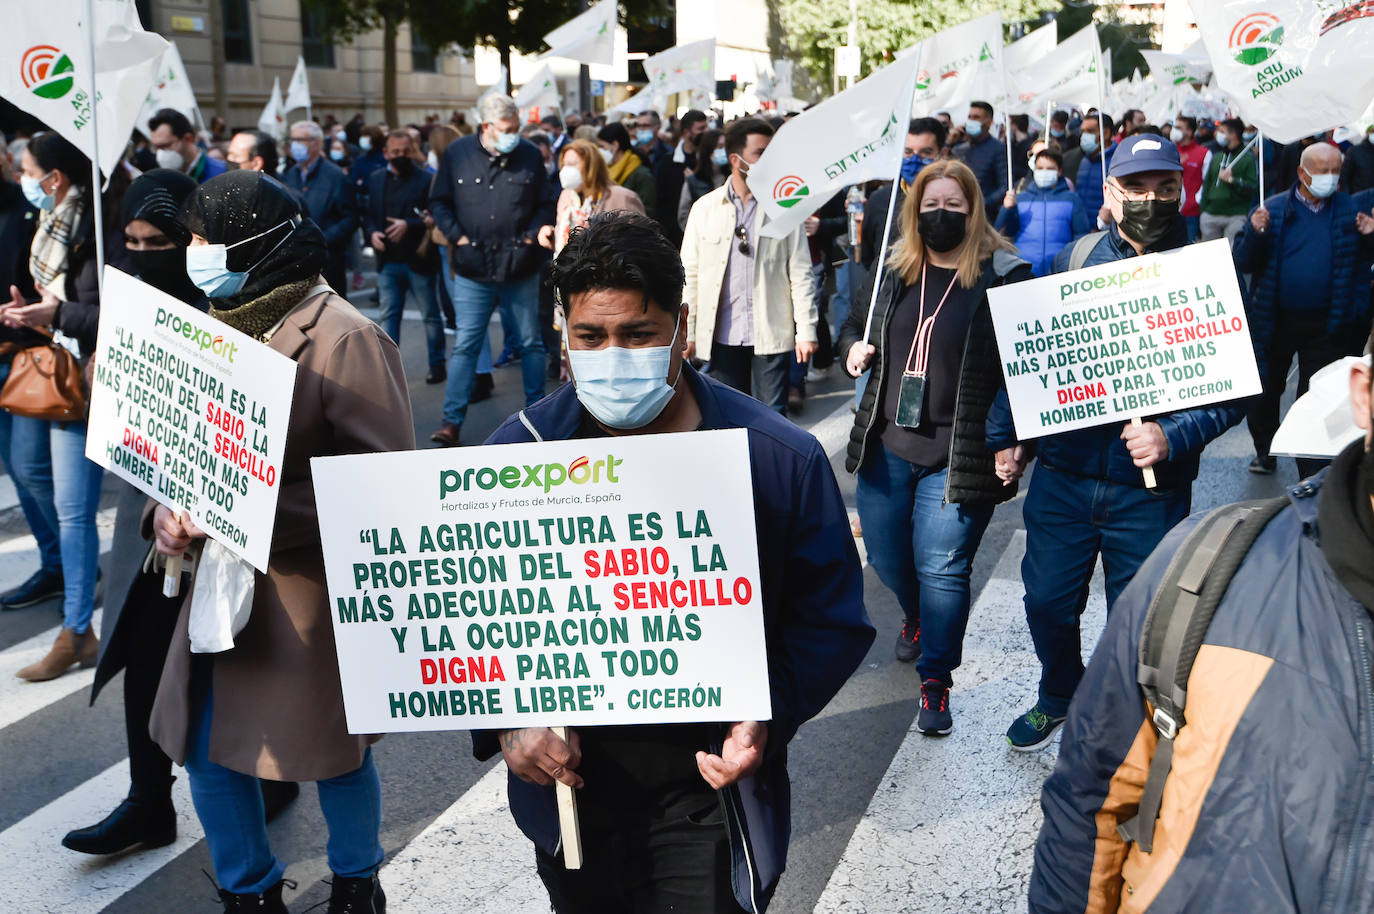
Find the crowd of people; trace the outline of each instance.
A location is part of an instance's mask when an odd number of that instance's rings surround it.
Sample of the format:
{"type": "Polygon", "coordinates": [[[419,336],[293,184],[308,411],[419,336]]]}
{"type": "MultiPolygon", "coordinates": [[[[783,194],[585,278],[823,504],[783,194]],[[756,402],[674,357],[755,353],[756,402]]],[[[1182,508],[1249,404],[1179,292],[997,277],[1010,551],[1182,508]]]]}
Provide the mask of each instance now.
{"type": "MultiPolygon", "coordinates": [[[[183,113],[164,109],[140,129],[105,189],[91,187],[89,160],[62,137],[44,130],[11,142],[0,188],[0,322],[7,353],[53,336],[86,364],[94,356],[100,303],[94,237],[102,233],[107,261],[310,367],[298,376],[270,565],[252,592],[252,617],[227,653],[192,654],[186,632],[192,599],[161,596],[164,559],[202,548],[204,532],[121,483],[100,635],[92,630],[101,552],[95,524],[103,472],[85,457],[85,424],[0,415],[0,456],[38,546],[39,569],[0,601],[10,611],[61,598],[64,621],[49,654],[17,675],[38,682],[96,664],[96,692],[122,669],[132,786],[108,818],[67,834],[66,847],[99,855],[175,840],[171,763],[185,765],[226,910],[282,911],[283,865],[270,851],[265,823],[315,780],[329,831],[330,912],[382,912],[381,790],[368,738],[346,732],[309,469],[311,456],[413,449],[411,402],[398,347],[404,307],[413,298],[426,330],[426,383],[446,385],[431,442],[459,446],[469,408],[491,397],[493,367],[518,362],[525,408],[497,431],[491,443],[740,427],[749,429],[775,720],[721,725],[593,728],[561,739],[545,728],[473,734],[478,757],[504,756],[512,774],[511,802],[557,911],[763,910],[786,860],[786,742],[839,691],[872,642],[854,537],[904,613],[893,650],[920,676],[919,732],[940,737],[955,726],[951,695],[969,621],[971,570],[985,530],[1035,460],[1026,498],[1025,612],[1041,671],[1035,704],[1009,723],[1011,749],[1040,750],[1069,721],[1064,753],[1048,786],[1031,901],[1033,911],[1082,910],[1151,879],[1151,863],[1095,818],[1124,809],[1116,778],[1138,784],[1153,747],[1128,648],[1164,569],[1157,548],[1189,514],[1201,455],[1209,442],[1248,418],[1255,474],[1272,474],[1279,405],[1295,355],[1300,393],[1319,367],[1367,349],[1374,251],[1374,170],[1366,138],[1343,149],[1324,134],[1279,147],[1239,119],[1148,124],[1143,112],[1054,111],[1043,128],[982,103],[909,121],[898,180],[843,189],[790,234],[772,238],[746,177],[787,119],[764,114],[725,121],[715,113],[548,116],[529,124],[509,96],[484,96],[477,120],[409,126],[306,120],[291,125],[284,148],[260,130],[196,132],[183,113]],[[1031,440],[1019,439],[1003,383],[987,291],[1036,277],[1227,238],[1244,287],[1263,395],[1031,440]],[[857,476],[858,521],[850,524],[826,455],[787,418],[805,408],[806,385],[838,363],[855,381],[854,421],[844,468],[857,476]],[[592,855],[580,874],[562,869],[551,785],[580,786],[592,855]],[[1112,612],[1106,648],[1085,675],[1079,623],[1099,556],[1112,612]],[[368,257],[375,268],[376,321],[357,312],[368,257]],[[505,346],[491,347],[492,314],[499,315],[505,346]]],[[[1264,542],[1274,566],[1292,561],[1317,514],[1349,538],[1300,548],[1327,552],[1326,604],[1370,600],[1370,460],[1353,450],[1336,459],[1337,485],[1305,484],[1311,510],[1264,542]]],[[[1335,650],[1331,618],[1288,643],[1294,621],[1275,610],[1269,635],[1241,625],[1242,649],[1299,671],[1335,650]]],[[[1310,852],[1324,861],[1354,827],[1332,812],[1310,852]]],[[[1368,369],[1351,382],[1357,418],[1369,417],[1368,369]]],[[[1231,878],[1241,880],[1249,849],[1227,837],[1231,878]]],[[[1206,655],[1216,678],[1246,668],[1206,655]]],[[[1292,897],[1319,897],[1328,884],[1319,878],[1292,897]]],[[[1255,602],[1282,586],[1247,584],[1255,602]]],[[[1301,460],[1302,476],[1320,473],[1326,461],[1301,460]]]]}

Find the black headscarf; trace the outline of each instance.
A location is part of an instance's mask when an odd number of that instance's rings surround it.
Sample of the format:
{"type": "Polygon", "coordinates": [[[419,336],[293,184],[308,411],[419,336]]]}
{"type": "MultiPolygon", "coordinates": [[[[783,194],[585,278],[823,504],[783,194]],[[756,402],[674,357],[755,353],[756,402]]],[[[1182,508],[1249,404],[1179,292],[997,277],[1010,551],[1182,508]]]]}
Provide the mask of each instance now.
{"type": "Polygon", "coordinates": [[[185,222],[190,231],[212,243],[235,244],[260,235],[227,251],[227,266],[231,271],[251,271],[242,290],[231,298],[213,300],[214,311],[227,313],[287,285],[313,280],[325,265],[326,251],[323,234],[313,221],[301,217],[299,206],[289,192],[275,179],[256,171],[234,170],[218,176],[201,185],[188,201],[185,222]]]}
{"type": "Polygon", "coordinates": [[[182,172],[166,169],[155,169],[140,176],[132,182],[122,198],[120,209],[120,225],[126,227],[135,220],[147,221],[161,232],[177,246],[166,250],[141,251],[125,250],[134,274],[144,281],[182,301],[192,304],[205,298],[186,274],[185,249],[192,237],[181,218],[184,202],[196,188],[196,182],[182,172]]]}

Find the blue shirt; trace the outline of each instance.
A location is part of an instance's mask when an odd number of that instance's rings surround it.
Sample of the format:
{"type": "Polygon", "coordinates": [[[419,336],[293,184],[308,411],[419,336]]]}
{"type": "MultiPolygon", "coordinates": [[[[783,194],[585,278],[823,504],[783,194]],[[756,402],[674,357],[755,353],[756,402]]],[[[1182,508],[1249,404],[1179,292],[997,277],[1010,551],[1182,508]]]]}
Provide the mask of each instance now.
{"type": "Polygon", "coordinates": [[[757,206],[757,199],[751,194],[746,203],[735,192],[732,181],[726,180],[726,198],[734,205],[735,229],[731,239],[718,314],[715,341],[722,344],[734,346],[752,346],[754,342],[754,324],[753,301],[755,259],[757,246],[754,229],[757,206]],[[741,230],[750,253],[746,255],[740,250],[741,230]]]}

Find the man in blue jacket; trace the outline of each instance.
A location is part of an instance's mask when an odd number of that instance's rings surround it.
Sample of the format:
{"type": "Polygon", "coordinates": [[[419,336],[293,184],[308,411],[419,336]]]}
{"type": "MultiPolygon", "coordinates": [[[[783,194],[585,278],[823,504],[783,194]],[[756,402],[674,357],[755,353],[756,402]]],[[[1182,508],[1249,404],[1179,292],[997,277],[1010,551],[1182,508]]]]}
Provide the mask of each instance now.
{"type": "Polygon", "coordinates": [[[1102,175],[1104,154],[1109,168],[1117,147],[1110,142],[1113,132],[1113,122],[1110,116],[1103,114],[1100,118],[1095,114],[1083,119],[1079,141],[1080,157],[1074,174],[1075,188],[1081,199],[1090,222],[1096,225],[1105,202],[1102,175]],[[1103,138],[1105,134],[1107,145],[1105,154],[1103,150],[1103,138]]]}
{"type": "Polygon", "coordinates": [[[966,140],[954,147],[953,154],[967,165],[974,172],[982,192],[989,219],[995,218],[1000,207],[1003,195],[1007,189],[1007,149],[1005,143],[992,137],[994,110],[991,105],[983,101],[975,101],[971,103],[965,128],[966,140]]]}
{"type": "Polygon", "coordinates": [[[520,114],[510,96],[498,95],[482,99],[479,133],[456,140],[446,148],[431,190],[429,210],[438,230],[448,239],[451,268],[443,272],[456,314],[457,336],[450,359],[442,422],[430,439],[444,446],[457,446],[475,381],[477,361],[487,335],[491,314],[496,307],[509,308],[519,331],[521,368],[527,406],[543,397],[546,362],[538,311],[539,274],[547,259],[537,240],[540,229],[554,222],[556,196],[545,171],[542,153],[534,144],[519,138],[520,114]]]}
{"type": "Polygon", "coordinates": [[[1063,176],[1063,157],[1057,150],[1045,148],[1035,156],[1032,171],[1033,183],[1019,195],[1009,190],[1006,194],[994,227],[1014,241],[1020,255],[1030,262],[1035,276],[1044,276],[1052,271],[1053,262],[1058,253],[1071,242],[1091,231],[1092,227],[1080,199],[1063,176]]]}
{"type": "MultiPolygon", "coordinates": [[[[1357,214],[1370,210],[1369,191],[1357,198],[1338,190],[1343,154],[1334,146],[1320,142],[1305,148],[1293,187],[1264,201],[1251,213],[1233,248],[1234,259],[1239,272],[1251,275],[1251,329],[1256,339],[1269,340],[1263,393],[1254,403],[1247,418],[1256,453],[1248,469],[1255,474],[1272,475],[1278,462],[1268,451],[1279,425],[1279,408],[1293,356],[1298,358],[1298,396],[1306,392],[1313,373],[1342,356],[1360,354],[1369,317],[1370,253],[1357,225],[1357,214]]],[[[1311,476],[1328,461],[1298,458],[1300,476],[1311,476]]]]}
{"type": "MultiPolygon", "coordinates": [[[[1024,446],[1018,441],[1005,389],[1001,390],[987,420],[988,447],[997,452],[998,473],[1006,482],[1020,476],[1033,446],[1040,463],[1030,483],[1023,511],[1027,535],[1022,572],[1028,625],[1042,668],[1037,704],[1013,723],[1006,737],[1015,750],[1030,751],[1045,746],[1066,717],[1070,700],[1083,674],[1079,622],[1087,600],[1088,584],[1100,553],[1103,563],[1109,609],[1163,535],[1188,515],[1202,447],[1242,419],[1244,407],[1236,401],[1148,417],[1140,426],[1107,425],[1050,435],[1024,446]],[[1158,487],[1146,489],[1141,470],[1153,466],[1158,487]]],[[[1182,167],[1176,145],[1162,137],[1144,134],[1128,138],[1118,146],[1110,167],[1106,193],[1113,223],[1093,246],[1081,266],[1091,266],[1184,246],[1188,231],[1180,213],[1182,167]]],[[[1069,270],[1075,246],[1069,246],[1055,259],[1054,272],[1069,270]]]]}
{"type": "Polygon", "coordinates": [[[322,273],[326,281],[340,294],[346,294],[346,249],[350,239],[359,226],[356,194],[344,170],[322,156],[323,132],[319,125],[310,120],[294,123],[289,130],[289,152],[293,165],[282,177],[282,183],[295,192],[303,199],[310,215],[323,232],[327,250],[326,264],[322,273]]]}
{"type": "Polygon", "coordinates": [[[626,912],[764,912],[785,864],[791,827],[786,748],[799,726],[826,706],[863,658],[875,635],[863,607],[861,571],[840,492],[826,455],[816,440],[756,400],[695,372],[685,358],[688,306],[681,301],[685,273],[677,251],[649,218],[619,211],[594,217],[585,229],[576,229],[551,269],[552,282],[565,309],[565,340],[574,381],[504,422],[488,444],[679,432],[682,447],[690,448],[694,429],[747,428],[773,720],[580,728],[565,743],[546,728],[473,733],[475,755],[482,760],[501,752],[508,766],[510,805],[518,826],[536,845],[537,868],[558,914],[626,912]],[[553,781],[576,787],[585,859],[581,870],[564,869],[553,781]]]}

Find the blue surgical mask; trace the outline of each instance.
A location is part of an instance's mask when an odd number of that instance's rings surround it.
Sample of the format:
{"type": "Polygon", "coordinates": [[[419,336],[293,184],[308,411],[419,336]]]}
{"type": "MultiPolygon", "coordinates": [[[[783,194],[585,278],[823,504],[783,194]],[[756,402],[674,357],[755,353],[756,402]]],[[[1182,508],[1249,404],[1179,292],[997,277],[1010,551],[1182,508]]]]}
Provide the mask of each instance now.
{"type": "Polygon", "coordinates": [[[666,346],[631,349],[612,347],[595,350],[576,350],[569,347],[565,320],[564,339],[579,401],[596,420],[608,427],[624,430],[642,428],[656,419],[672,398],[681,375],[681,367],[672,385],[666,380],[678,334],[676,328],[672,343],[666,346]]]}
{"type": "Polygon", "coordinates": [[[1095,153],[1099,147],[1097,134],[1085,133],[1080,137],[1080,145],[1083,151],[1089,155],[1095,153]]]}
{"type": "Polygon", "coordinates": [[[1257,135],[1255,131],[1244,131],[1242,134],[1242,138],[1245,143],[1249,143],[1254,140],[1257,135]]]}
{"type": "Polygon", "coordinates": [[[655,132],[651,129],[640,129],[636,131],[636,143],[641,146],[649,146],[655,141],[655,132]]]}
{"type": "Polygon", "coordinates": [[[215,299],[229,298],[241,291],[250,273],[273,253],[290,236],[289,232],[256,264],[241,272],[232,271],[227,268],[227,249],[261,238],[285,225],[299,225],[299,217],[294,217],[259,234],[227,246],[223,244],[192,245],[186,249],[186,272],[190,279],[208,298],[215,299]]]}
{"type": "Polygon", "coordinates": [[[41,178],[35,179],[25,175],[21,175],[21,191],[30,204],[38,210],[51,211],[55,205],[55,195],[42,190],[42,182],[46,180],[52,175],[51,171],[41,178]]]}
{"type": "Polygon", "coordinates": [[[1326,199],[1336,192],[1340,176],[1336,174],[1318,174],[1310,176],[1310,182],[1308,188],[1312,195],[1318,199],[1326,199]]]}
{"type": "Polygon", "coordinates": [[[502,132],[495,135],[494,142],[495,151],[500,155],[506,155],[513,151],[519,143],[519,136],[515,133],[506,133],[502,132]]]}
{"type": "Polygon", "coordinates": [[[901,178],[909,184],[912,182],[923,168],[932,163],[930,160],[918,155],[913,155],[904,157],[901,164],[901,178]]]}
{"type": "Polygon", "coordinates": [[[299,141],[292,141],[289,145],[289,153],[293,161],[297,164],[304,164],[309,157],[309,152],[307,144],[299,141]]]}
{"type": "Polygon", "coordinates": [[[715,165],[722,168],[728,165],[728,155],[723,148],[716,148],[712,153],[711,160],[715,165]]]}
{"type": "Polygon", "coordinates": [[[360,149],[366,152],[372,150],[372,143],[371,138],[365,135],[360,137],[358,144],[360,149]]]}
{"type": "Polygon", "coordinates": [[[1036,168],[1032,170],[1034,183],[1039,188],[1047,190],[1056,186],[1059,180],[1060,174],[1058,169],[1052,168],[1044,169],[1036,168]]]}
{"type": "Polygon", "coordinates": [[[345,153],[343,149],[337,146],[331,148],[330,153],[330,159],[335,162],[341,162],[345,157],[345,153]]]}
{"type": "Polygon", "coordinates": [[[979,137],[983,132],[983,124],[978,121],[969,120],[965,126],[965,133],[971,138],[979,137]]]}
{"type": "Polygon", "coordinates": [[[1051,127],[1049,132],[1052,137],[1057,138],[1063,138],[1066,134],[1065,130],[1051,127]]]}

